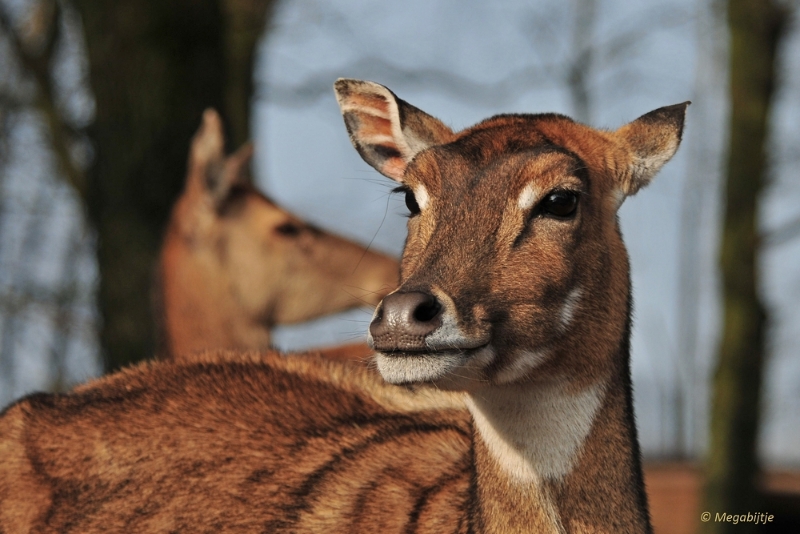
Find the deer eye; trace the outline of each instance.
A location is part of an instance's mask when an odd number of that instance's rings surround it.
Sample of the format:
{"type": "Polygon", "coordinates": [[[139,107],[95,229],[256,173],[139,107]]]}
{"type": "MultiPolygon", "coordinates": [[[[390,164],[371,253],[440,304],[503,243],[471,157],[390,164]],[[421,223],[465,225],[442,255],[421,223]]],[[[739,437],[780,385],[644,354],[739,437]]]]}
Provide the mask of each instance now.
{"type": "Polygon", "coordinates": [[[553,191],[543,199],[541,206],[541,212],[543,215],[550,216],[557,218],[567,218],[571,217],[575,214],[578,202],[578,194],[573,191],[553,191]]]}
{"type": "Polygon", "coordinates": [[[283,236],[292,237],[299,235],[302,229],[296,224],[292,222],[287,221],[275,227],[275,231],[283,236]]]}
{"type": "Polygon", "coordinates": [[[409,211],[411,216],[419,214],[421,210],[411,189],[405,189],[405,203],[409,211]]]}

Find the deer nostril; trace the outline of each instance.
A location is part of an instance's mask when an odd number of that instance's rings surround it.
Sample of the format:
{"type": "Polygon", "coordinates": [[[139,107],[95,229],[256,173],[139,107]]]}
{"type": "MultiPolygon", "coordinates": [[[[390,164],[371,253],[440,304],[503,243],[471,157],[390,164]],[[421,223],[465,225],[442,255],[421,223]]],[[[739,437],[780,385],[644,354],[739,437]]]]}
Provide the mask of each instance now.
{"type": "Polygon", "coordinates": [[[421,303],[416,307],[413,313],[413,318],[420,322],[428,322],[437,317],[441,310],[441,306],[435,298],[431,298],[431,299],[421,303]]]}
{"type": "Polygon", "coordinates": [[[437,301],[436,297],[428,293],[420,291],[394,292],[384,298],[376,311],[375,316],[370,325],[371,343],[374,349],[384,351],[419,351],[426,350],[427,346],[425,342],[426,337],[435,331],[441,326],[444,307],[437,301]]]}

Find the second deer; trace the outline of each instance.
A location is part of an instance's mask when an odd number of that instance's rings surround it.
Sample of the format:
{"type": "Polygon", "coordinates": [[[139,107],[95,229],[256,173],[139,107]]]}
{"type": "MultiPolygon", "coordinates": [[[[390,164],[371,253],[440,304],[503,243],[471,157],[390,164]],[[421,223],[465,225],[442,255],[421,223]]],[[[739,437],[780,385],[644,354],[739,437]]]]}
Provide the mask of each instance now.
{"type": "MultiPolygon", "coordinates": [[[[274,325],[296,323],[358,306],[373,305],[397,286],[399,268],[396,260],[314,227],[278,206],[252,186],[248,170],[252,149],[248,144],[230,157],[225,157],[222,124],[216,112],[208,110],[192,143],[185,189],[173,208],[160,255],[156,299],[161,330],[160,357],[165,358],[189,358],[198,351],[212,349],[266,349],[270,343],[270,330],[274,325]]],[[[362,357],[369,353],[366,346],[352,345],[342,353],[344,357],[362,357]]]]}

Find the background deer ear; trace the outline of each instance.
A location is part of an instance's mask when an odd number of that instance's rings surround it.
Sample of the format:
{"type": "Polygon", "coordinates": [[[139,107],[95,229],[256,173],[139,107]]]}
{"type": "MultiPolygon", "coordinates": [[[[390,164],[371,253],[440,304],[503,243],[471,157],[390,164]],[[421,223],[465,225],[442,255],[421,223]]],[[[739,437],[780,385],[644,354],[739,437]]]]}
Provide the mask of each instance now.
{"type": "Polygon", "coordinates": [[[670,160],[677,150],[681,140],[686,110],[690,102],[685,102],[680,104],[659,108],[644,115],[617,130],[616,135],[622,138],[630,148],[629,172],[625,176],[621,188],[625,196],[633,195],[640,189],[648,184],[665,163],[670,160]]]}
{"type": "Polygon", "coordinates": [[[224,202],[231,190],[232,186],[238,183],[251,183],[249,165],[253,152],[252,143],[247,143],[229,157],[225,157],[224,149],[225,141],[221,118],[215,110],[209,108],[204,112],[201,126],[193,139],[190,155],[188,180],[194,180],[217,207],[224,202]]]}
{"type": "Polygon", "coordinates": [[[372,82],[346,79],[340,79],[335,82],[334,89],[352,143],[364,160],[384,175],[401,183],[407,165],[417,153],[431,146],[447,142],[453,138],[453,132],[440,121],[395,96],[388,88],[372,82]]]}

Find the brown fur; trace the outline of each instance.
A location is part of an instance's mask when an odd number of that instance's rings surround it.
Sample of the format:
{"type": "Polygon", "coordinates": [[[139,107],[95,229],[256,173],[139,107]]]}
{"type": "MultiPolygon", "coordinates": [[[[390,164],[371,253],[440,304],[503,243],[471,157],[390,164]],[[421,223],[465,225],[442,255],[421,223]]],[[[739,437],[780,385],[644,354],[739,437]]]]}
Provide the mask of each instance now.
{"type": "MultiPolygon", "coordinates": [[[[313,227],[284,210],[262,194],[250,182],[246,168],[252,151],[249,145],[227,159],[223,152],[224,141],[219,118],[214,111],[208,111],[192,145],[185,190],[174,206],[160,255],[156,301],[159,305],[162,324],[161,358],[191,358],[196,351],[215,348],[244,349],[268,348],[270,341],[270,330],[273,325],[300,322],[360,305],[375,305],[386,294],[397,286],[399,268],[395,260],[313,227]]],[[[357,347],[352,357],[360,359],[366,347],[357,347]]],[[[336,356],[345,357],[344,349],[336,349],[336,356]]]]}
{"type": "Polygon", "coordinates": [[[196,362],[162,362],[145,364],[90,383],[67,395],[33,395],[8,408],[0,422],[0,530],[4,532],[272,532],[280,529],[326,532],[346,531],[324,524],[351,523],[383,533],[379,513],[372,518],[360,517],[362,493],[356,486],[364,481],[379,488],[383,498],[370,498],[370,505],[393,509],[400,494],[412,500],[437,484],[443,469],[462,477],[470,434],[468,418],[456,400],[444,394],[411,395],[401,387],[383,385],[373,372],[309,355],[211,353],[196,355],[196,362]],[[338,487],[341,498],[333,500],[324,496],[338,487]],[[413,453],[424,446],[424,456],[413,453]]]}
{"type": "Polygon", "coordinates": [[[645,124],[667,142],[639,151],[630,138],[641,131],[636,121],[620,132],[595,131],[559,116],[500,116],[456,135],[374,83],[341,80],[336,89],[353,142],[368,162],[390,174],[402,171],[400,182],[426,200],[420,214],[410,218],[400,291],[434,291],[465,343],[480,339],[486,344],[406,353],[385,347],[376,359],[384,379],[406,384],[391,386],[366,369],[309,355],[211,353],[194,362],[146,364],[94,382],[66,395],[35,395],[9,407],[0,422],[0,532],[207,531],[246,532],[448,532],[471,533],[554,532],[650,532],[633,417],[629,370],[629,268],[615,216],[620,200],[616,188],[632,194],[674,153],[682,126],[682,109],[667,113],[670,120],[645,124]],[[576,213],[565,220],[525,213],[525,186],[531,183],[546,193],[552,187],[582,191],[576,213]],[[403,380],[404,371],[429,372],[452,356],[463,362],[431,379],[403,380]],[[581,287],[583,296],[566,313],[570,288],[581,287]],[[542,352],[529,367],[514,367],[525,362],[525,350],[542,352]],[[388,116],[381,132],[380,121],[359,114],[388,116]],[[358,125],[368,124],[371,133],[363,135],[358,125]],[[367,146],[376,138],[387,146],[367,146]]]}

